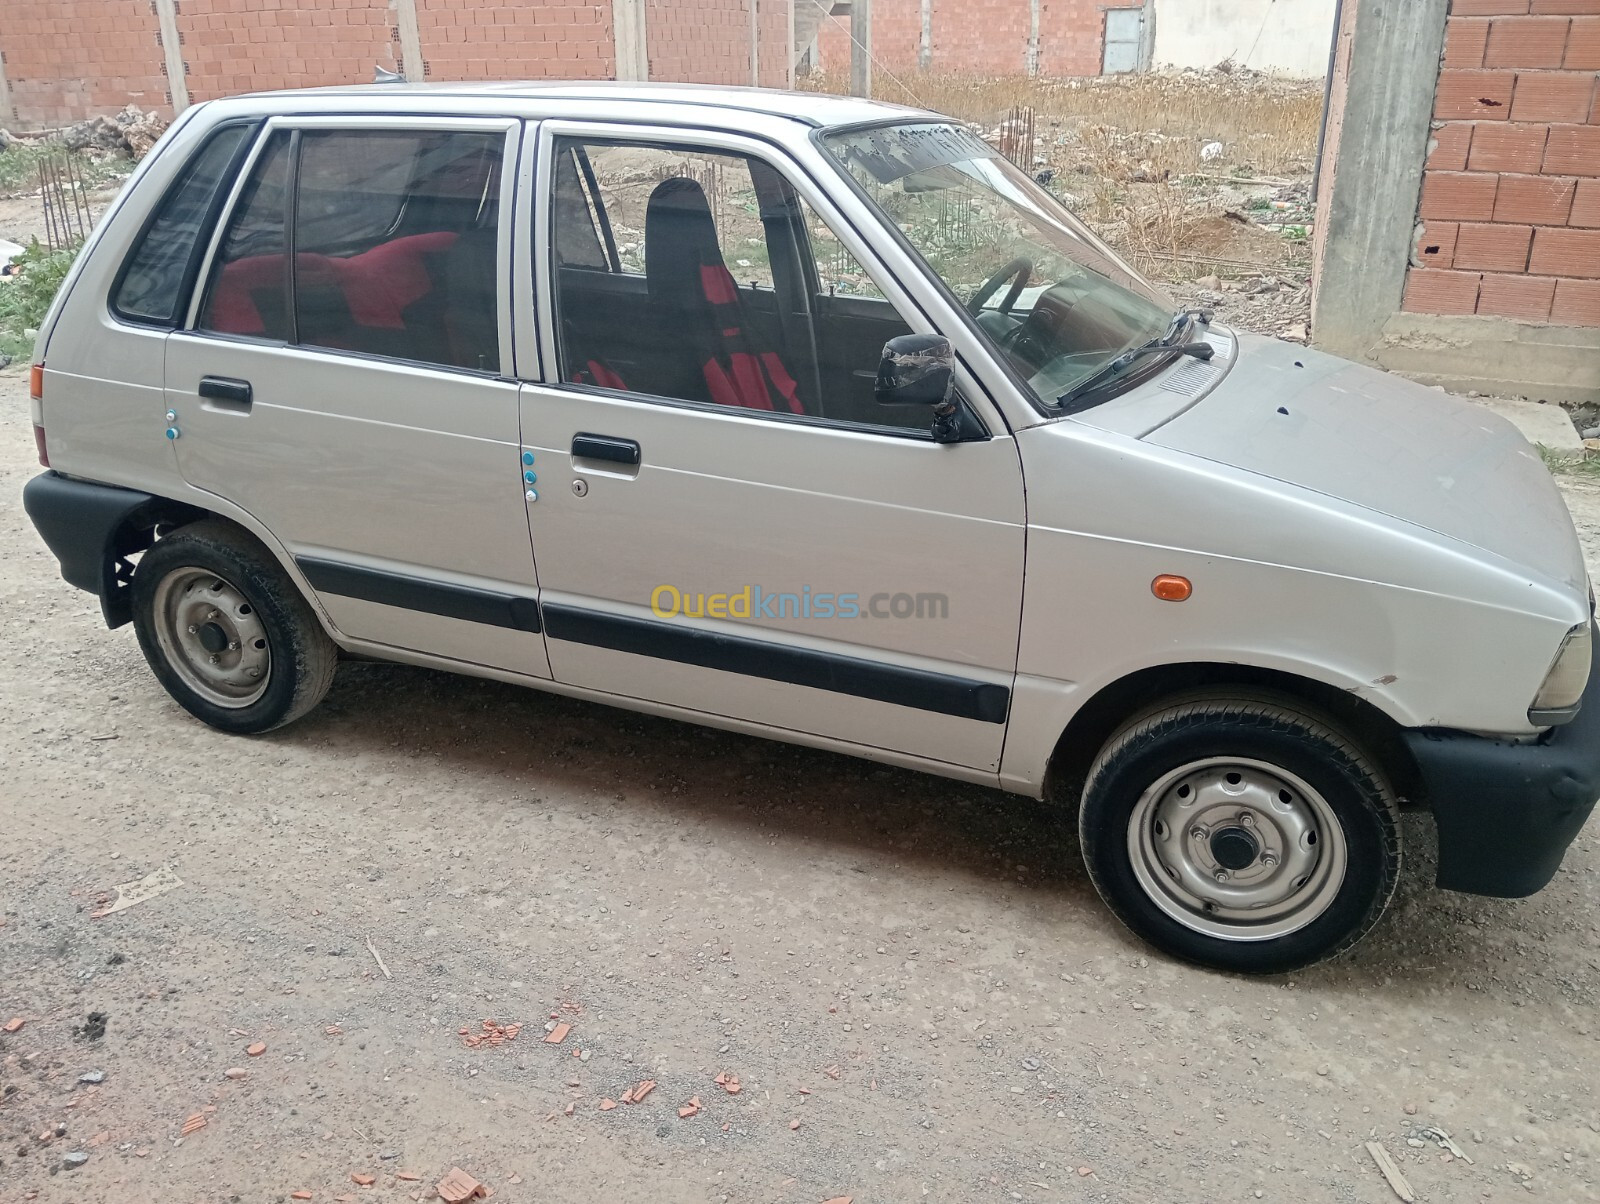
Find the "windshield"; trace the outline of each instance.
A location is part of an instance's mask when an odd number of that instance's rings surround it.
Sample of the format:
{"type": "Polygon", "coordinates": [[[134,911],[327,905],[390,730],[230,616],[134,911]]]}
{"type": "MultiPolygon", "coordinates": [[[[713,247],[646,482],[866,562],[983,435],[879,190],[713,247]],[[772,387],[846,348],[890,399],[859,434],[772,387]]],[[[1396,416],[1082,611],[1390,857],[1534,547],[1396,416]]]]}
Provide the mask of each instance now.
{"type": "Polygon", "coordinates": [[[1089,378],[1115,376],[1110,367],[1123,353],[1168,334],[1173,322],[1173,303],[1123,261],[1045,190],[966,128],[950,124],[916,123],[823,134],[821,144],[866,192],[969,311],[1042,402],[1051,405],[1089,378]]]}

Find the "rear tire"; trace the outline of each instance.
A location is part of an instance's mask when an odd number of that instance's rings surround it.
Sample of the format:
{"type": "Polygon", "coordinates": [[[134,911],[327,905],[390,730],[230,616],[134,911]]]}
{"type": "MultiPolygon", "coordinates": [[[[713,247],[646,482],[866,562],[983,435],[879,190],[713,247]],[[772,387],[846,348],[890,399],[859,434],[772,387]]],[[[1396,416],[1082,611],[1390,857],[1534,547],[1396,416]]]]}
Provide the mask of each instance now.
{"type": "Polygon", "coordinates": [[[1137,935],[1174,957],[1219,969],[1259,973],[1288,972],[1336,955],[1354,944],[1377,923],[1393,896],[1402,863],[1397,805],[1393,792],[1374,762],[1332,724],[1284,698],[1212,698],[1169,703],[1130,722],[1110,739],[1089,772],[1080,813],[1081,847],[1091,879],[1116,916],[1137,935]]]}
{"type": "Polygon", "coordinates": [[[327,692],[337,664],[337,650],[300,592],[265,548],[242,530],[216,519],[188,525],[157,541],[141,558],[133,579],[134,622],[140,646],[154,674],[175,701],[200,720],[221,730],[242,734],[262,733],[289,723],[311,710],[327,692]]]}

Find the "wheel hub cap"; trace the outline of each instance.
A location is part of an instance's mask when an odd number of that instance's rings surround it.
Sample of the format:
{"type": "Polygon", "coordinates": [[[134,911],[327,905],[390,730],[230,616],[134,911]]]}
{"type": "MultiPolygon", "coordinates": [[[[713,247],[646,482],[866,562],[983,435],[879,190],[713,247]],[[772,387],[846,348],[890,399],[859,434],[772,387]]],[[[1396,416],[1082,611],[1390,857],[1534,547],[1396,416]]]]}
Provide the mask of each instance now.
{"type": "Polygon", "coordinates": [[[179,568],[168,573],[156,587],[153,610],[156,636],[169,665],[190,688],[215,705],[240,709],[256,701],[269,683],[271,660],[264,626],[251,603],[236,586],[213,573],[197,568],[179,568]]]}
{"type": "Polygon", "coordinates": [[[1162,776],[1142,795],[1129,818],[1128,847],[1135,875],[1147,895],[1166,915],[1195,931],[1229,940],[1254,941],[1286,935],[1311,923],[1328,908],[1343,882],[1347,858],[1342,829],[1325,799],[1298,776],[1264,762],[1235,758],[1214,758],[1187,764],[1162,776]]]}
{"type": "Polygon", "coordinates": [[[1242,870],[1254,863],[1260,850],[1258,841],[1245,829],[1238,827],[1228,827],[1215,832],[1210,838],[1210,848],[1213,859],[1231,871],[1242,870]]]}

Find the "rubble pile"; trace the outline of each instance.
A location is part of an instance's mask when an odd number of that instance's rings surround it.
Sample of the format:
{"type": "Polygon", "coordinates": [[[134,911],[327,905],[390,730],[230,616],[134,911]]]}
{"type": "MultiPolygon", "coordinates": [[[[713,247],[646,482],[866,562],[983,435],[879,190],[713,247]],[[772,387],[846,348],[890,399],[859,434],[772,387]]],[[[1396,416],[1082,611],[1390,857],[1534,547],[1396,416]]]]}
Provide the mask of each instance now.
{"type": "Polygon", "coordinates": [[[168,121],[155,111],[142,111],[136,105],[130,104],[113,117],[98,115],[76,123],[56,132],[54,136],[66,149],[128,154],[136,161],[142,158],[160,137],[167,127],[168,121]]]}

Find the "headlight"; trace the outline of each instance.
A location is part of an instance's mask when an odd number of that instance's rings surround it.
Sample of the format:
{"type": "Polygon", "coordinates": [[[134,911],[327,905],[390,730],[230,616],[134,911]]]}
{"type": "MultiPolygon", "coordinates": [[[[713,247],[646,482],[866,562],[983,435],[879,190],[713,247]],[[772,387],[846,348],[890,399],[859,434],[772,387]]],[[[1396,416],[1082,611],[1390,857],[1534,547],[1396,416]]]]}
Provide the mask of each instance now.
{"type": "Polygon", "coordinates": [[[1589,624],[1581,624],[1568,632],[1528,714],[1530,722],[1537,726],[1566,722],[1575,717],[1590,675],[1592,629],[1589,624]]]}

